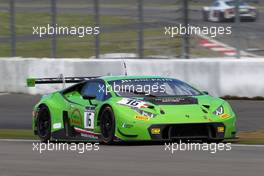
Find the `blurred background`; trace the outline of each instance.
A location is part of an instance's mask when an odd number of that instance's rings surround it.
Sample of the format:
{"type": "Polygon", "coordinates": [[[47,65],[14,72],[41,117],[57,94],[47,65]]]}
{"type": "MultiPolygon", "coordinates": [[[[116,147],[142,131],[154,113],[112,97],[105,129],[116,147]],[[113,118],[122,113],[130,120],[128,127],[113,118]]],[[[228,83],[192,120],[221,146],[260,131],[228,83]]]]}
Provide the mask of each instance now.
{"type": "Polygon", "coordinates": [[[264,2],[256,0],[250,0],[246,1],[250,5],[256,7],[257,12],[257,16],[256,20],[248,20],[239,22],[238,20],[216,22],[204,19],[203,8],[212,6],[216,1],[208,0],[141,0],[32,0],[0,0],[0,57],[33,57],[68,58],[107,58],[111,57],[162,58],[189,58],[212,57],[241,57],[240,56],[252,57],[264,56],[264,34],[263,30],[264,26],[264,19],[262,18],[264,11],[264,2]],[[177,26],[180,24],[189,24],[195,26],[215,26],[232,27],[232,35],[219,35],[214,38],[196,35],[189,35],[182,36],[178,35],[173,38],[164,34],[164,27],[169,26],[177,26]],[[57,35],[40,37],[33,34],[33,26],[47,26],[47,24],[65,26],[100,26],[100,35],[95,36],[89,35],[82,38],[75,36],[57,35]]]}

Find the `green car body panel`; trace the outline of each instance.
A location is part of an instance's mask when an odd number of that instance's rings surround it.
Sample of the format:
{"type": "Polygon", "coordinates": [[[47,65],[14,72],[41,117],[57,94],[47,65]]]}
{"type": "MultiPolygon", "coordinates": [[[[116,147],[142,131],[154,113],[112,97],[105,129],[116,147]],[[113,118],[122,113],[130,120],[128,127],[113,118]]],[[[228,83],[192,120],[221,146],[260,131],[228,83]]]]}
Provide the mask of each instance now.
{"type": "MultiPolygon", "coordinates": [[[[156,116],[152,118],[146,117],[133,108],[119,103],[124,97],[119,96],[113,91],[109,92],[110,96],[111,97],[103,101],[84,99],[80,93],[80,92],[74,90],[64,93],[63,90],[44,95],[34,108],[34,114],[32,120],[32,126],[36,135],[37,133],[37,122],[36,117],[39,109],[42,105],[48,107],[51,119],[51,134],[61,131],[65,131],[65,124],[63,115],[64,111],[69,119],[70,125],[76,129],[87,131],[100,136],[101,131],[100,126],[100,115],[105,107],[111,107],[115,118],[115,127],[114,134],[116,139],[124,141],[138,141],[163,140],[171,137],[166,133],[164,137],[163,130],[171,125],[193,125],[206,124],[210,126],[210,124],[220,124],[220,129],[216,128],[217,132],[223,133],[221,139],[226,139],[235,138],[236,130],[236,116],[229,104],[225,100],[202,93],[196,96],[191,96],[198,101],[193,104],[183,104],[177,105],[169,104],[156,104],[150,101],[142,100],[142,97],[138,98],[135,98],[148,104],[152,108],[140,108],[156,116]],[[85,110],[87,106],[91,106],[91,102],[93,107],[95,104],[94,115],[94,125],[93,129],[85,129],[85,110]],[[223,108],[225,114],[217,115],[214,113],[219,107],[223,108]]],[[[95,79],[102,81],[106,86],[110,86],[109,82],[117,80],[136,79],[146,79],[157,78],[171,79],[162,77],[152,76],[107,76],[95,79]]],[[[95,140],[101,140],[98,136],[95,140]]],[[[90,136],[86,138],[89,140],[90,136]]]]}

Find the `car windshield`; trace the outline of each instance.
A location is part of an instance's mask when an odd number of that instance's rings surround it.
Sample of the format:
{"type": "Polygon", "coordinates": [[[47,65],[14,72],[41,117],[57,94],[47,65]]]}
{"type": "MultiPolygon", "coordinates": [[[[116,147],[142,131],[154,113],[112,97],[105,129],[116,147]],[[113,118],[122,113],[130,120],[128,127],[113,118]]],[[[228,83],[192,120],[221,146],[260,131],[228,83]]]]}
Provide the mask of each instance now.
{"type": "Polygon", "coordinates": [[[140,78],[142,79],[129,79],[110,81],[109,84],[111,85],[112,91],[114,91],[118,96],[131,97],[144,97],[149,96],[153,97],[172,96],[194,96],[201,95],[202,93],[189,85],[188,84],[176,79],[160,78],[149,78],[145,79],[140,78]]]}
{"type": "MultiPolygon", "coordinates": [[[[234,1],[227,1],[226,4],[230,6],[236,6],[236,3],[238,2],[234,1]]],[[[246,2],[242,1],[240,1],[240,6],[244,6],[248,5],[246,2]]]]}

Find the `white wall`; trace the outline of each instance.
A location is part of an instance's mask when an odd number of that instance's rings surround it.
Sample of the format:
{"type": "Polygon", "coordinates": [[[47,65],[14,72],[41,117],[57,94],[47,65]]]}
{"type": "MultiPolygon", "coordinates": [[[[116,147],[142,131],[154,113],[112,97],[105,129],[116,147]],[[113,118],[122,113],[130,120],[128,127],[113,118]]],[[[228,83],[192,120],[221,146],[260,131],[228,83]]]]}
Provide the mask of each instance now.
{"type": "Polygon", "coordinates": [[[35,88],[27,88],[25,82],[27,77],[57,77],[61,72],[65,76],[83,76],[114,75],[124,75],[126,71],[130,75],[159,75],[173,77],[183,80],[197,87],[201,90],[208,90],[212,95],[221,96],[229,95],[234,96],[242,96],[251,97],[260,96],[264,97],[264,59],[255,59],[251,58],[238,60],[239,59],[225,59],[227,58],[217,59],[213,58],[207,59],[190,59],[186,60],[178,59],[139,59],[141,60],[131,59],[125,60],[119,59],[113,60],[115,59],[91,59],[87,60],[81,59],[38,59],[30,58],[26,59],[18,58],[0,58],[0,75],[1,81],[0,88],[0,92],[13,92],[37,94],[47,93],[53,91],[62,87],[62,85],[39,85],[35,88]]]}
{"type": "Polygon", "coordinates": [[[22,93],[39,94],[43,94],[51,92],[62,88],[62,84],[37,85],[36,88],[30,88],[26,87],[26,79],[29,77],[33,78],[38,77],[58,77],[60,73],[66,76],[95,76],[106,75],[110,74],[117,75],[124,74],[123,65],[122,60],[96,60],[88,59],[90,60],[78,59],[38,59],[30,58],[26,59],[16,58],[0,58],[0,77],[1,81],[0,88],[0,92],[15,92],[22,93]]]}
{"type": "Polygon", "coordinates": [[[251,59],[253,58],[237,60],[239,59],[217,59],[212,58],[208,59],[170,60],[127,60],[126,63],[129,75],[159,75],[175,77],[185,81],[195,86],[201,90],[205,90],[209,91],[211,95],[222,96],[229,95],[243,97],[241,96],[251,97],[260,96],[264,97],[264,59],[251,59]]]}

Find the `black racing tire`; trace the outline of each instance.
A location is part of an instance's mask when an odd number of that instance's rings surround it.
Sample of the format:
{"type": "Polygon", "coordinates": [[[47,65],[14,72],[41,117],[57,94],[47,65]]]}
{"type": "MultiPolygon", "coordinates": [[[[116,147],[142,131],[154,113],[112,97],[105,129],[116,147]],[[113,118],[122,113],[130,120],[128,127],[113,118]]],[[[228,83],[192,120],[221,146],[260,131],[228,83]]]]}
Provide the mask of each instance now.
{"type": "Polygon", "coordinates": [[[64,129],[65,137],[70,137],[74,136],[74,130],[72,126],[70,124],[70,120],[69,120],[67,112],[63,112],[63,119],[64,129]]]}
{"type": "Polygon", "coordinates": [[[259,16],[259,11],[256,11],[256,17],[254,18],[253,16],[252,21],[252,22],[256,22],[258,20],[259,16]]]}
{"type": "Polygon", "coordinates": [[[50,140],[51,136],[51,119],[50,112],[47,106],[41,106],[38,111],[36,119],[37,123],[36,122],[37,130],[37,134],[41,141],[42,142],[48,142],[50,140]]]}
{"type": "Polygon", "coordinates": [[[218,21],[219,22],[225,22],[224,12],[219,12],[218,21]]]}
{"type": "Polygon", "coordinates": [[[256,18],[252,18],[250,21],[252,22],[256,22],[257,20],[257,16],[256,18]]]}
{"type": "Polygon", "coordinates": [[[113,144],[115,136],[115,126],[116,126],[114,114],[112,108],[108,106],[106,106],[102,111],[100,118],[100,123],[101,135],[101,139],[102,143],[107,144],[113,144]]]}
{"type": "Polygon", "coordinates": [[[205,21],[209,21],[208,16],[208,12],[204,10],[203,11],[202,13],[203,17],[204,22],[205,21]]]}

